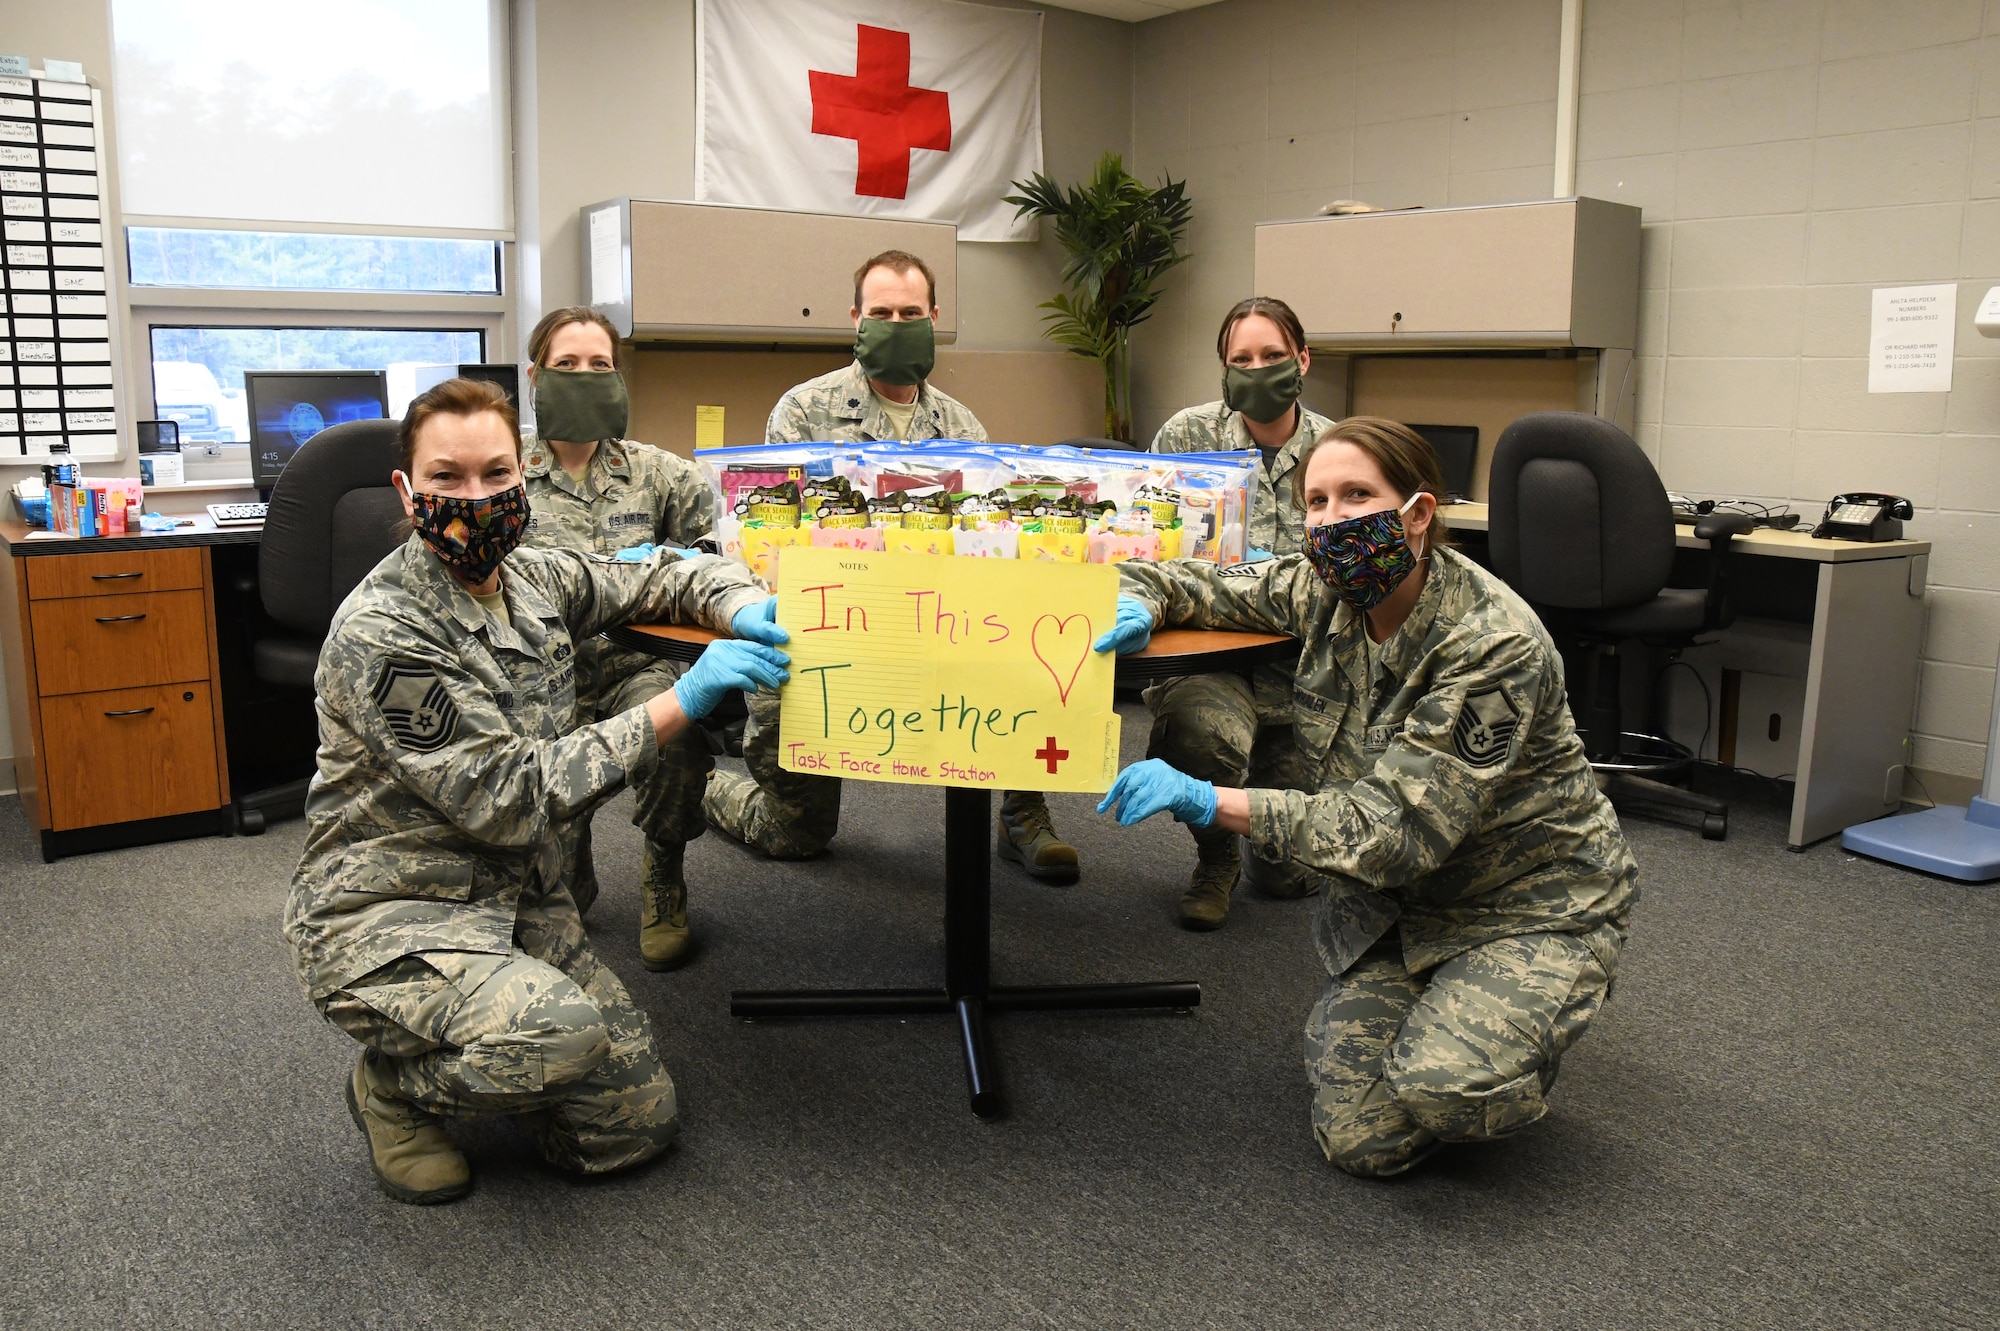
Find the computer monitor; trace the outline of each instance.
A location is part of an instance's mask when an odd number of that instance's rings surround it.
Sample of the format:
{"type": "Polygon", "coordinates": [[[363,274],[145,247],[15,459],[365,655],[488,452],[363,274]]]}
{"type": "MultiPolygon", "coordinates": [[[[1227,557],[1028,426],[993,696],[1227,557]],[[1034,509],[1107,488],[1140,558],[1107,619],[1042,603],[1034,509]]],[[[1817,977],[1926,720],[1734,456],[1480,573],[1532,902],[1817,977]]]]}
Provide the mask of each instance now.
{"type": "Polygon", "coordinates": [[[1477,426],[1453,425],[1413,424],[1409,427],[1429,442],[1440,460],[1448,501],[1462,503],[1470,494],[1478,450],[1479,431],[1477,426]]]}
{"type": "Polygon", "coordinates": [[[250,421],[253,482],[260,491],[268,492],[300,446],[323,429],[350,421],[387,418],[387,378],[382,370],[244,371],[247,412],[250,421]]]}
{"type": "Polygon", "coordinates": [[[508,363],[469,363],[453,365],[419,365],[412,369],[413,396],[426,391],[454,377],[464,378],[497,384],[504,390],[510,404],[519,410],[519,366],[508,363]]]}

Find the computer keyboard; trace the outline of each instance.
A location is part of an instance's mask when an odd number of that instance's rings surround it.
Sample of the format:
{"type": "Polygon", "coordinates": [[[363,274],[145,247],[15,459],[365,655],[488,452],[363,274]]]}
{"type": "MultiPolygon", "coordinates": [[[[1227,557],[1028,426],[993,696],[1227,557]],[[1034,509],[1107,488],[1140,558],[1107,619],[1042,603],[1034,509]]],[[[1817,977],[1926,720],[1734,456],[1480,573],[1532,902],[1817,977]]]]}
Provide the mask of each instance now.
{"type": "Polygon", "coordinates": [[[260,502],[207,504],[207,510],[211,518],[218,527],[242,526],[262,524],[266,519],[268,504],[260,502]]]}

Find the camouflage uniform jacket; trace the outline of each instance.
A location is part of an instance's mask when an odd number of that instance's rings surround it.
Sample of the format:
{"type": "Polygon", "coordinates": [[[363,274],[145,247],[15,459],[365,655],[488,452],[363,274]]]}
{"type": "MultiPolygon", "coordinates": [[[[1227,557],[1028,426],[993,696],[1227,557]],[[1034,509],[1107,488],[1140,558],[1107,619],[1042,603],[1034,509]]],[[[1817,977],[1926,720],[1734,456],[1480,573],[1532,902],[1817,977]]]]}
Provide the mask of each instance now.
{"type": "MultiPolygon", "coordinates": [[[[606,555],[643,542],[688,547],[712,532],[712,493],[696,464],[678,455],[632,440],[607,441],[596,450],[581,485],[560,466],[551,447],[524,433],[522,472],[531,510],[522,543],[542,548],[564,548],[606,555]]],[[[600,637],[590,637],[579,642],[579,696],[588,710],[608,686],[653,663],[654,658],[615,647],[600,637]]]]}
{"type": "Polygon", "coordinates": [[[526,433],[523,437],[523,478],[530,502],[530,517],[522,542],[544,548],[568,548],[606,555],[643,542],[687,547],[712,532],[712,494],[697,465],[680,456],[634,440],[608,441],[596,450],[581,486],[559,466],[552,448],[526,433]]]}
{"type": "Polygon", "coordinates": [[[1426,584],[1406,622],[1382,645],[1368,644],[1361,616],[1334,596],[1301,555],[1223,570],[1199,561],[1119,564],[1122,590],[1151,604],[1161,625],[1287,633],[1305,644],[1296,669],[1294,724],[1310,779],[1307,791],[1250,791],[1250,839],[1264,858],[1296,860],[1331,877],[1316,925],[1316,942],[1329,972],[1337,976],[1398,921],[1408,969],[1420,973],[1464,951],[1502,937],[1542,931],[1584,933],[1607,921],[1621,927],[1637,893],[1637,870],[1610,806],[1597,787],[1568,710],[1561,659],[1534,613],[1506,585],[1451,549],[1433,554],[1426,584]]]}
{"type": "MultiPolygon", "coordinates": [[[[1293,476],[1305,451],[1336,423],[1300,405],[1300,423],[1290,439],[1268,459],[1269,467],[1257,467],[1247,535],[1249,546],[1280,556],[1300,550],[1305,515],[1294,494],[1293,476]]],[[[1241,415],[1218,401],[1179,411],[1160,428],[1150,448],[1157,454],[1261,449],[1249,433],[1241,415]]]]}
{"type": "MultiPolygon", "coordinates": [[[[825,442],[854,443],[898,438],[893,426],[878,405],[868,380],[857,362],[789,389],[779,400],[767,421],[766,440],[772,443],[825,442]]],[[[956,400],[926,382],[919,386],[912,432],[919,439],[957,439],[986,443],[987,433],[973,414],[956,400]]]]}
{"type": "Polygon", "coordinates": [[[314,1000],[401,956],[434,949],[506,954],[512,946],[519,905],[565,890],[575,835],[570,820],[658,761],[658,743],[642,707],[578,728],[573,675],[574,640],[635,618],[670,619],[727,631],[733,614],[764,595],[742,568],[713,556],[693,555],[647,564],[622,564],[570,551],[516,550],[501,572],[512,627],[489,616],[415,536],[371,572],[336,611],[315,678],[320,735],[318,770],[307,799],[308,836],[287,907],[285,928],[307,996],[314,1000]]]}

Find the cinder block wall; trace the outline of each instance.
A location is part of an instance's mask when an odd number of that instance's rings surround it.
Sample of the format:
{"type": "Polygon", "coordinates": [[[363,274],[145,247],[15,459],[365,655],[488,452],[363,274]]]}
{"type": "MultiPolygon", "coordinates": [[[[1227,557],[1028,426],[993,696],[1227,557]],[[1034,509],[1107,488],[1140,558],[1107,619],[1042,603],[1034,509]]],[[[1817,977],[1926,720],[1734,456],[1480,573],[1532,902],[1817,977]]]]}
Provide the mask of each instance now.
{"type": "MultiPolygon", "coordinates": [[[[1637,435],[1673,490],[1793,502],[1810,516],[1836,490],[1873,489],[1908,495],[1919,509],[1910,533],[1935,541],[1914,760],[1937,799],[1963,798],[1982,769],[2000,633],[2000,343],[1976,335],[1971,316],[1987,287],[2000,282],[2000,7],[1968,0],[1585,0],[1578,192],[1641,205],[1646,218],[1637,435]],[[1867,319],[1873,286],[1959,282],[1957,358],[1951,394],[1867,395],[1867,319]]],[[[1193,259],[1141,344],[1140,425],[1149,431],[1176,408],[1218,396],[1213,329],[1228,304],[1251,291],[1251,222],[1307,213],[1334,196],[1433,205],[1547,198],[1550,189],[1560,0],[1344,0],[1322,5],[1235,0],[1141,25],[1135,50],[1134,153],[1141,174],[1186,176],[1198,205],[1193,259]]]]}

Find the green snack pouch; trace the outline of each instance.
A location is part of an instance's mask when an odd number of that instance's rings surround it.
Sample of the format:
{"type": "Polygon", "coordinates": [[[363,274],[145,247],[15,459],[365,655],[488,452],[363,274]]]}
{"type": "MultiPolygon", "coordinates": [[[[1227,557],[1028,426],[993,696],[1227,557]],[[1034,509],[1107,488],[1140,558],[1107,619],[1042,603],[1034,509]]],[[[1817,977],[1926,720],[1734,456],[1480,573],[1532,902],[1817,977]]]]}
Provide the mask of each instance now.
{"type": "Polygon", "coordinates": [[[800,522],[800,494],[798,485],[790,480],[771,486],[753,488],[741,493],[736,506],[736,514],[747,523],[755,523],[764,527],[798,527],[800,522]]]}

